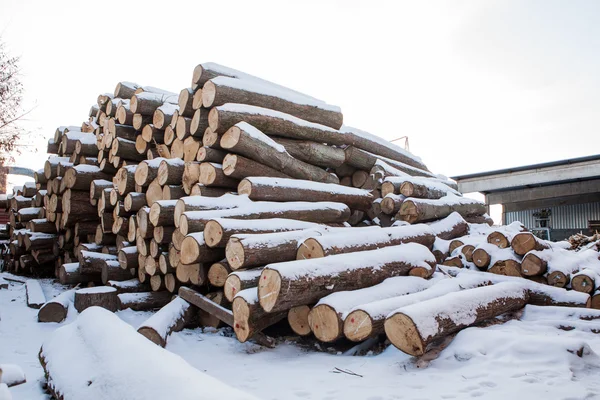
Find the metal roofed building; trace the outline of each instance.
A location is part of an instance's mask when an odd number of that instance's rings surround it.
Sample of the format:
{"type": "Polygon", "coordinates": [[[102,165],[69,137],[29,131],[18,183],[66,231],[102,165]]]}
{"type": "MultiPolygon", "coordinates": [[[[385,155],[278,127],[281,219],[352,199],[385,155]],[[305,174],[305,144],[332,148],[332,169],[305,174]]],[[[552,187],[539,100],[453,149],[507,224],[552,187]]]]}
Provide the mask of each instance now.
{"type": "Polygon", "coordinates": [[[463,193],[479,192],[485,195],[485,201],[488,206],[498,204],[502,205],[502,224],[520,221],[530,230],[537,231],[540,236],[554,240],[562,240],[577,232],[591,234],[600,229],[600,155],[590,156],[570,159],[453,177],[457,181],[459,190],[463,193]]]}

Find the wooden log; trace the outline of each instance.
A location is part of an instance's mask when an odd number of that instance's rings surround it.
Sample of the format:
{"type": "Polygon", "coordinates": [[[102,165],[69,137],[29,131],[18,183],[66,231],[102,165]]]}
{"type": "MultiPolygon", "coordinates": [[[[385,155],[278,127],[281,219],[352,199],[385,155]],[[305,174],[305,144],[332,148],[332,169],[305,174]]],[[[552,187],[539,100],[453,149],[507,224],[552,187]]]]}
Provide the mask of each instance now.
{"type": "Polygon", "coordinates": [[[584,293],[591,294],[594,292],[596,285],[596,281],[598,281],[598,273],[594,269],[590,268],[586,268],[572,275],[570,280],[571,288],[576,291],[584,293]]]}
{"type": "Polygon", "coordinates": [[[108,285],[117,289],[117,294],[124,293],[133,293],[146,292],[150,291],[150,286],[147,284],[141,282],[136,278],[131,279],[124,281],[109,281],[108,285]]]}
{"type": "Polygon", "coordinates": [[[147,292],[125,293],[118,294],[119,309],[123,310],[129,308],[135,311],[148,311],[162,308],[171,301],[172,294],[167,291],[155,291],[153,292],[147,292]]]}
{"type": "Polygon", "coordinates": [[[119,157],[123,159],[137,161],[141,161],[146,159],[146,154],[140,154],[137,149],[135,140],[130,140],[117,137],[113,141],[111,147],[110,153],[114,157],[119,157]]]}
{"type": "Polygon", "coordinates": [[[46,219],[40,219],[36,218],[29,221],[27,225],[27,229],[34,233],[42,233],[53,234],[57,233],[55,224],[51,222],[46,219]]]}
{"type": "Polygon", "coordinates": [[[158,183],[158,179],[155,179],[155,180],[151,182],[147,189],[145,195],[146,199],[146,203],[149,207],[150,206],[155,202],[159,200],[162,200],[162,186],[158,183]]]}
{"type": "Polygon", "coordinates": [[[309,313],[312,307],[305,305],[293,307],[288,311],[287,319],[291,329],[299,336],[305,336],[309,335],[312,331],[309,322],[309,313]]]}
{"type": "Polygon", "coordinates": [[[217,318],[221,321],[230,326],[234,326],[234,320],[232,312],[192,289],[182,286],[179,290],[179,296],[190,303],[209,314],[217,318]]]}
{"type": "Polygon", "coordinates": [[[426,247],[416,243],[408,243],[398,246],[394,246],[352,254],[344,254],[327,257],[316,260],[300,260],[283,263],[269,264],[262,272],[258,288],[258,294],[261,305],[266,312],[273,312],[287,310],[294,306],[313,303],[328,294],[344,290],[354,290],[375,285],[390,277],[408,275],[411,269],[418,267],[435,269],[435,258],[426,247]],[[411,253],[410,259],[402,255],[411,253]]]}
{"type": "Polygon", "coordinates": [[[408,198],[404,200],[396,218],[410,223],[431,221],[443,218],[448,216],[454,212],[458,212],[461,216],[472,215],[480,215],[485,213],[485,205],[477,200],[462,197],[448,196],[444,198],[436,200],[408,198]]]}
{"type": "Polygon", "coordinates": [[[32,279],[28,279],[25,283],[26,288],[27,306],[31,308],[39,309],[46,303],[46,299],[44,293],[38,280],[32,279]]]}
{"type": "Polygon", "coordinates": [[[150,281],[151,288],[153,292],[158,292],[166,289],[165,283],[162,276],[160,275],[155,275],[151,276],[150,281]]]}
{"type": "Polygon", "coordinates": [[[446,240],[451,240],[460,237],[466,236],[469,231],[469,225],[459,213],[453,211],[453,213],[441,220],[428,224],[438,238],[446,240]]]}
{"type": "Polygon", "coordinates": [[[225,188],[212,187],[208,187],[198,183],[192,186],[190,194],[192,196],[216,197],[219,197],[225,194],[229,193],[229,189],[225,188]]]}
{"type": "Polygon", "coordinates": [[[52,322],[59,323],[66,319],[69,307],[74,301],[75,290],[71,289],[63,292],[44,304],[38,313],[38,322],[52,322]]]}
{"type": "Polygon", "coordinates": [[[182,141],[191,135],[191,131],[192,119],[184,117],[179,115],[177,119],[175,130],[177,139],[182,141]]]}
{"type": "Polygon", "coordinates": [[[224,287],[226,279],[231,271],[231,269],[228,264],[227,260],[221,260],[220,262],[214,263],[211,265],[208,271],[208,279],[211,285],[215,287],[224,287]]]}
{"type": "Polygon", "coordinates": [[[332,342],[341,338],[344,336],[344,321],[351,310],[360,305],[420,292],[429,288],[435,283],[431,280],[427,280],[416,277],[408,277],[402,276],[400,277],[388,278],[381,283],[373,286],[357,290],[334,293],[323,298],[313,307],[308,316],[309,332],[312,331],[319,340],[325,342],[332,342]]]}
{"type": "Polygon", "coordinates": [[[298,260],[318,258],[339,254],[350,253],[409,243],[418,243],[432,250],[435,236],[429,227],[423,224],[418,225],[384,228],[367,228],[356,230],[345,231],[323,234],[308,238],[303,241],[298,248],[296,257],[298,260]],[[363,229],[368,229],[367,234],[363,229]]]}
{"type": "Polygon", "coordinates": [[[115,88],[114,95],[115,98],[121,98],[125,99],[130,98],[136,94],[137,90],[141,88],[141,86],[132,82],[124,81],[118,83],[115,88]]]}
{"type": "Polygon", "coordinates": [[[99,278],[105,261],[113,260],[118,261],[116,255],[107,254],[96,252],[81,250],[78,256],[79,262],[79,269],[80,273],[85,274],[97,274],[99,278]]]}
{"type": "Polygon", "coordinates": [[[144,193],[136,192],[130,192],[125,195],[123,202],[123,207],[126,212],[130,212],[135,213],[139,210],[146,205],[146,197],[144,193]]]}
{"type": "Polygon", "coordinates": [[[62,264],[59,269],[59,282],[64,285],[84,284],[91,283],[100,282],[100,277],[97,273],[91,274],[84,274],[79,271],[79,262],[71,263],[62,264]]]}
{"type": "Polygon", "coordinates": [[[372,194],[366,190],[349,188],[340,185],[281,178],[250,177],[241,181],[238,187],[238,194],[247,194],[251,200],[258,201],[299,201],[307,199],[314,201],[333,201],[345,204],[352,209],[367,210],[370,208],[374,198],[372,194]]]}
{"type": "Polygon", "coordinates": [[[90,190],[90,186],[92,181],[100,179],[106,180],[110,180],[111,176],[101,171],[99,167],[88,165],[78,165],[67,169],[65,173],[64,179],[66,183],[66,188],[71,189],[84,191],[85,190],[90,190]]]}
{"type": "MultiPolygon", "coordinates": [[[[156,109],[153,115],[152,123],[156,129],[160,129],[163,130],[169,125],[173,122],[173,117],[175,114],[175,112],[179,110],[178,106],[170,103],[166,103],[156,109]]],[[[188,114],[184,116],[189,116],[188,114]]]]}
{"type": "Polygon", "coordinates": [[[285,147],[286,151],[295,158],[310,164],[327,168],[339,168],[345,161],[345,154],[343,150],[339,148],[325,145],[317,142],[279,138],[272,139],[277,143],[285,147]]]}
{"type": "Polygon", "coordinates": [[[289,178],[289,176],[278,171],[270,167],[265,166],[255,161],[235,154],[228,154],[222,161],[222,166],[223,172],[226,176],[240,180],[249,177],[270,177],[289,178]]]}
{"type": "Polygon", "coordinates": [[[515,235],[514,236],[511,241],[511,246],[515,253],[522,256],[533,250],[538,250],[538,251],[550,248],[550,245],[542,241],[529,232],[522,232],[515,235]]]}
{"type": "Polygon", "coordinates": [[[117,290],[112,287],[104,286],[102,287],[95,287],[76,290],[74,296],[74,305],[78,312],[82,312],[89,307],[96,306],[104,308],[112,312],[118,311],[118,303],[117,290]]]}
{"type": "Polygon", "coordinates": [[[199,148],[202,146],[202,142],[194,137],[187,137],[183,142],[183,147],[184,151],[183,156],[184,161],[195,161],[196,159],[199,148]]]}
{"type": "Polygon", "coordinates": [[[224,289],[224,295],[227,300],[231,302],[237,294],[243,290],[257,286],[262,270],[260,269],[249,270],[235,271],[229,274],[225,282],[224,289]]]}
{"type": "Polygon", "coordinates": [[[176,297],[154,314],[150,318],[140,325],[138,332],[154,343],[162,347],[166,346],[168,336],[172,333],[181,331],[183,328],[192,326],[197,324],[197,309],[184,300],[180,297],[176,297]]]}
{"type": "Polygon", "coordinates": [[[157,178],[160,165],[164,158],[160,157],[150,160],[145,160],[140,162],[135,170],[134,176],[134,180],[137,185],[144,186],[148,186],[153,180],[157,178]]]}
{"type": "Polygon", "coordinates": [[[129,270],[133,268],[134,269],[139,267],[138,260],[139,253],[136,246],[129,246],[120,249],[118,253],[117,258],[121,268],[125,270],[129,270]]]}
{"type": "Polygon", "coordinates": [[[163,194],[162,196],[163,200],[176,200],[186,196],[187,194],[184,189],[182,185],[167,185],[163,186],[163,194]]]}
{"type": "Polygon", "coordinates": [[[142,130],[145,125],[152,123],[153,115],[154,114],[149,114],[145,115],[138,113],[134,113],[132,122],[132,126],[138,131],[142,130]]]}
{"type": "Polygon", "coordinates": [[[196,109],[191,118],[189,125],[189,133],[194,137],[198,138],[202,138],[203,134],[207,129],[209,125],[208,120],[209,110],[204,108],[196,109]]]}
{"type": "Polygon", "coordinates": [[[310,222],[329,223],[339,223],[347,221],[350,215],[350,211],[347,206],[339,203],[327,202],[317,202],[313,203],[299,202],[289,202],[285,203],[269,202],[255,202],[250,205],[232,209],[224,210],[198,211],[184,212],[179,221],[179,229],[184,234],[202,231],[209,220],[219,218],[256,219],[279,218],[293,219],[310,222]]]}
{"type": "Polygon", "coordinates": [[[181,262],[185,264],[204,263],[208,263],[217,261],[223,259],[225,255],[224,249],[215,248],[211,248],[206,245],[203,232],[199,232],[197,233],[192,233],[187,235],[183,241],[181,249],[181,262]]]}
{"type": "Polygon", "coordinates": [[[106,285],[110,281],[123,281],[128,280],[132,278],[132,272],[128,269],[122,269],[118,260],[104,260],[102,267],[101,274],[101,279],[102,283],[106,285]]]}
{"type": "Polygon", "coordinates": [[[380,160],[405,173],[411,176],[426,177],[430,177],[435,178],[435,175],[425,169],[418,168],[405,163],[377,155],[366,150],[364,150],[354,146],[349,146],[345,148],[345,163],[355,168],[365,171],[370,171],[376,164],[380,160]]]}
{"type": "Polygon", "coordinates": [[[176,205],[179,200],[161,200],[154,202],[150,208],[149,217],[150,222],[156,227],[159,226],[165,226],[174,225],[174,213],[176,205]]]}
{"type": "Polygon", "coordinates": [[[407,177],[400,187],[400,193],[406,197],[429,199],[439,199],[448,195],[449,194],[460,196],[460,193],[444,184],[436,181],[411,177],[407,177]]]}
{"type": "Polygon", "coordinates": [[[51,249],[58,237],[53,234],[48,234],[41,233],[37,234],[28,235],[24,237],[25,250],[28,251],[44,249],[51,249]]]}
{"type": "MultiPolygon", "coordinates": [[[[401,308],[388,317],[385,323],[386,335],[395,347],[408,354],[415,356],[424,354],[428,346],[435,340],[453,333],[486,319],[493,318],[510,311],[515,311],[525,306],[530,297],[527,291],[522,285],[514,283],[500,283],[500,284],[457,292],[444,297],[430,300],[422,303],[401,308]],[[454,306],[468,311],[468,317],[459,318],[451,317],[447,312],[448,308],[454,306]],[[432,322],[436,328],[431,330],[432,322]]],[[[451,313],[457,313],[456,308],[451,313]]]]}
{"type": "Polygon", "coordinates": [[[161,93],[163,94],[143,92],[143,93],[134,94],[131,98],[130,103],[131,112],[149,116],[152,116],[156,110],[165,103],[177,104],[177,95],[173,94],[161,93]]]}
{"type": "Polygon", "coordinates": [[[271,313],[265,312],[260,306],[258,299],[258,292],[256,287],[246,289],[238,293],[234,299],[232,304],[232,308],[234,320],[233,328],[237,338],[242,343],[246,341],[256,333],[278,322],[287,316],[287,311],[271,313]]]}
{"type": "Polygon", "coordinates": [[[211,163],[201,163],[200,166],[199,184],[200,183],[206,186],[213,186],[231,188],[237,188],[239,182],[238,180],[226,175],[223,170],[223,166],[221,164],[211,163]]]}
{"type": "Polygon", "coordinates": [[[183,213],[191,211],[216,210],[233,209],[245,205],[251,204],[251,201],[245,196],[238,196],[230,194],[226,194],[218,197],[190,196],[181,197],[177,202],[174,213],[174,218],[175,226],[179,226],[179,222],[183,213]]]}
{"type": "Polygon", "coordinates": [[[220,142],[223,135],[224,131],[221,133],[217,133],[212,130],[213,129],[207,128],[204,133],[202,138],[203,146],[206,147],[217,149],[221,149],[221,147],[220,142]]]}
{"type": "Polygon", "coordinates": [[[262,132],[246,122],[240,122],[228,130],[223,136],[220,143],[222,148],[226,149],[250,158],[262,164],[275,169],[291,177],[313,181],[329,183],[339,183],[337,176],[327,172],[320,168],[296,159],[287,153],[284,147],[275,142],[262,132]]]}
{"type": "Polygon", "coordinates": [[[222,163],[224,158],[227,154],[227,152],[209,147],[203,146],[198,149],[196,157],[196,161],[203,162],[207,162],[222,163]]]}
{"type": "Polygon", "coordinates": [[[157,181],[160,186],[176,184],[181,183],[185,165],[185,161],[178,159],[166,159],[161,161],[158,172],[157,181]]]}
{"type": "Polygon", "coordinates": [[[316,228],[320,225],[314,223],[284,219],[243,220],[232,219],[228,218],[221,218],[208,221],[203,231],[206,244],[210,247],[225,247],[231,236],[235,234],[258,234],[280,232],[294,231],[306,229],[316,228]]]}

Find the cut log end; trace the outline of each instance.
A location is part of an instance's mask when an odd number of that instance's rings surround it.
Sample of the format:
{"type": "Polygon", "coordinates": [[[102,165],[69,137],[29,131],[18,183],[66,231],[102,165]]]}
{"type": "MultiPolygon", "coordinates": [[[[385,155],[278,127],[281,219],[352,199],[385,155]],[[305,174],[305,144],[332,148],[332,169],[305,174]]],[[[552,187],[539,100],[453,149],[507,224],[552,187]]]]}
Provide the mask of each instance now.
{"type": "Polygon", "coordinates": [[[252,193],[252,184],[249,180],[245,179],[239,183],[238,188],[238,194],[242,195],[243,194],[250,196],[252,193]]]}
{"type": "Polygon", "coordinates": [[[38,322],[54,322],[58,323],[62,321],[66,318],[68,310],[63,305],[59,303],[49,302],[43,306],[40,310],[38,314],[38,322]]]}
{"type": "Polygon", "coordinates": [[[296,259],[299,260],[307,259],[320,258],[325,257],[325,253],[322,247],[315,238],[309,238],[302,243],[299,247],[297,251],[297,255],[296,259]]]}
{"type": "Polygon", "coordinates": [[[346,318],[343,329],[344,335],[349,340],[356,342],[362,341],[370,337],[373,331],[373,323],[369,314],[361,310],[357,310],[350,313],[346,318]]]}
{"type": "Polygon", "coordinates": [[[232,306],[234,318],[234,324],[233,328],[237,338],[242,343],[246,341],[250,338],[251,328],[249,323],[250,317],[250,310],[246,300],[240,297],[234,299],[232,306]]]}
{"type": "Polygon", "coordinates": [[[521,274],[529,277],[542,275],[546,272],[547,268],[547,263],[536,255],[534,254],[528,254],[523,260],[521,264],[521,274]]]}
{"type": "Polygon", "coordinates": [[[258,287],[258,295],[260,304],[266,312],[271,312],[276,304],[281,288],[282,279],[278,271],[269,269],[265,269],[261,274],[258,287]]]}
{"type": "Polygon", "coordinates": [[[481,268],[487,268],[487,266],[489,266],[491,258],[490,256],[485,250],[481,249],[476,249],[473,253],[472,259],[474,264],[478,267],[481,268]]]}
{"type": "Polygon", "coordinates": [[[419,356],[425,353],[425,346],[412,319],[404,314],[397,313],[385,321],[385,330],[388,337],[393,344],[400,350],[412,356],[419,356]]]}
{"type": "Polygon", "coordinates": [[[311,332],[311,328],[309,324],[309,317],[310,307],[306,305],[297,306],[290,309],[287,316],[288,322],[292,330],[298,335],[303,336],[308,336],[311,332]]]}
{"type": "Polygon", "coordinates": [[[409,200],[405,200],[402,204],[400,209],[399,214],[400,219],[411,224],[419,220],[419,214],[415,203],[409,200]]]}
{"type": "Polygon", "coordinates": [[[226,280],[224,287],[224,294],[227,300],[232,302],[236,295],[240,292],[241,288],[241,282],[239,278],[234,275],[230,275],[226,280]]]}
{"type": "Polygon", "coordinates": [[[221,242],[223,238],[223,231],[220,225],[217,221],[208,221],[204,229],[204,236],[205,242],[209,247],[213,247],[218,246],[221,242]]]}
{"type": "Polygon", "coordinates": [[[338,339],[342,334],[343,328],[341,324],[341,321],[336,312],[332,307],[326,304],[322,304],[313,308],[310,313],[308,319],[311,330],[320,341],[327,342],[332,342],[338,339]]]}
{"type": "Polygon", "coordinates": [[[244,253],[244,249],[242,243],[236,238],[231,238],[227,244],[226,251],[226,257],[229,264],[233,270],[241,268],[244,264],[245,257],[244,253]]]}
{"type": "Polygon", "coordinates": [[[155,329],[148,327],[141,327],[138,329],[138,333],[139,333],[154,343],[164,348],[166,345],[166,341],[157,333],[155,329]]]}
{"type": "Polygon", "coordinates": [[[591,277],[584,274],[580,274],[573,277],[571,281],[571,286],[573,290],[580,292],[591,294],[594,290],[595,285],[595,281],[591,277]]]}
{"type": "Polygon", "coordinates": [[[487,240],[488,243],[493,244],[497,246],[502,249],[507,248],[510,246],[510,242],[504,234],[500,232],[493,232],[488,235],[487,240]]]}

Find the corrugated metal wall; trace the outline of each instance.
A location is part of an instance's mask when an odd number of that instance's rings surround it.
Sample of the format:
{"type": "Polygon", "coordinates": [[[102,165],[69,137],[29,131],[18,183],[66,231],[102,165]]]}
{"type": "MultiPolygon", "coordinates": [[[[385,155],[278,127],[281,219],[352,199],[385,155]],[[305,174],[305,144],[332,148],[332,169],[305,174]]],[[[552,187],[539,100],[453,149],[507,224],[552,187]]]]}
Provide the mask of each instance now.
{"type": "MultiPolygon", "coordinates": [[[[588,229],[588,220],[600,220],[600,201],[594,203],[590,203],[550,207],[551,211],[550,224],[550,229],[588,229]]],[[[505,223],[509,224],[515,221],[521,221],[527,228],[531,228],[535,227],[533,214],[539,210],[532,210],[509,212],[505,213],[505,223]]]]}

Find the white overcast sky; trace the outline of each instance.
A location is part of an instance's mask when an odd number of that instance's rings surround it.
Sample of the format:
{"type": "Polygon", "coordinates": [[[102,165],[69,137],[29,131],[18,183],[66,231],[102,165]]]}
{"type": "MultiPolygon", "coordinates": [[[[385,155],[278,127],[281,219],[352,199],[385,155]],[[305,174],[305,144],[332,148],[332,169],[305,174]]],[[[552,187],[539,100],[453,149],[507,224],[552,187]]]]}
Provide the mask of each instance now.
{"type": "Polygon", "coordinates": [[[598,153],[600,115],[600,1],[509,0],[437,1],[281,1],[244,0],[96,1],[0,0],[0,31],[12,54],[20,56],[28,106],[37,105],[27,124],[39,140],[41,153],[19,157],[17,163],[39,169],[45,158],[44,143],[59,125],[80,124],[99,93],[112,92],[118,80],[128,80],[176,91],[189,86],[194,65],[211,60],[290,87],[341,106],[346,123],[390,139],[408,135],[411,151],[421,157],[432,171],[450,176],[598,153]]]}

